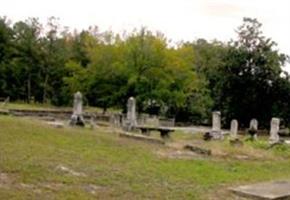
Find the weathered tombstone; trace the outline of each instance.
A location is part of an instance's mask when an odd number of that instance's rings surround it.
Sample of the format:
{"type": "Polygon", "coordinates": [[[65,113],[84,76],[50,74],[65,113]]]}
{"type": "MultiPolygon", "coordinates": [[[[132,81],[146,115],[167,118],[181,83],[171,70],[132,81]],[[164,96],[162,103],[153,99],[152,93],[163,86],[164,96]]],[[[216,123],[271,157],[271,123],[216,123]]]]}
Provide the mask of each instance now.
{"type": "Polygon", "coordinates": [[[128,100],[127,105],[127,127],[128,131],[130,131],[134,129],[137,125],[136,108],[136,102],[134,97],[130,97],[128,100]]]}
{"type": "Polygon", "coordinates": [[[96,116],[95,115],[91,115],[90,118],[89,125],[90,129],[95,129],[96,127],[96,119],[95,121],[96,116]]]}
{"type": "Polygon", "coordinates": [[[237,139],[238,135],[237,137],[238,131],[238,121],[234,119],[231,121],[230,134],[231,139],[237,139]]]}
{"type": "Polygon", "coordinates": [[[213,139],[223,139],[223,136],[221,130],[221,113],[218,111],[216,111],[212,113],[212,129],[211,134],[213,139]]]}
{"type": "Polygon", "coordinates": [[[85,125],[83,116],[82,103],[83,105],[82,99],[82,95],[79,91],[74,94],[73,112],[73,113],[71,117],[70,125],[84,126],[85,125]]]}
{"type": "Polygon", "coordinates": [[[278,118],[272,118],[271,123],[270,132],[270,136],[269,141],[271,144],[278,143],[279,141],[279,137],[278,133],[279,131],[280,119],[278,118]]]}
{"type": "Polygon", "coordinates": [[[257,138],[258,125],[258,121],[256,119],[252,119],[250,122],[250,124],[248,132],[250,135],[252,140],[256,140],[257,138]]]}

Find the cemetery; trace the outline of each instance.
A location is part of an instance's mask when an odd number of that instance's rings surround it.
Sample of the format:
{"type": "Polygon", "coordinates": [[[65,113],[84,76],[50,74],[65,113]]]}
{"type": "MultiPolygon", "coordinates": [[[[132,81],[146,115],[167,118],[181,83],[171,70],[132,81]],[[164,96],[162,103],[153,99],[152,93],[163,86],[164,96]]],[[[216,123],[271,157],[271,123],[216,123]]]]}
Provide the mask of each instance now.
{"type": "MultiPolygon", "coordinates": [[[[115,27],[107,23],[107,31],[95,25],[77,29],[61,24],[57,17],[49,17],[45,23],[43,18],[18,19],[15,14],[21,11],[29,12],[24,7],[36,8],[29,0],[15,6],[13,1],[4,1],[0,8],[11,2],[12,19],[0,16],[0,200],[63,200],[112,199],[137,200],[141,199],[236,200],[262,199],[267,200],[290,199],[290,56],[282,52],[289,46],[286,39],[282,45],[271,38],[280,39],[279,34],[284,33],[288,38],[283,20],[288,12],[282,12],[282,16],[270,13],[268,17],[261,17],[263,21],[279,28],[265,27],[271,37],[264,35],[262,23],[257,18],[243,17],[241,26],[232,27],[243,12],[255,2],[246,2],[243,8],[231,2],[188,1],[184,2],[164,1],[145,2],[101,1],[94,5],[88,2],[69,3],[51,1],[47,4],[43,1],[37,13],[52,11],[62,6],[58,13],[66,14],[72,10],[71,25],[92,22],[95,15],[99,15],[99,22],[105,25],[108,15],[113,15],[112,23],[121,23],[115,27]],[[160,19],[165,32],[141,26],[140,22],[157,22],[160,19]],[[79,19],[77,14],[85,11],[86,20],[79,19]],[[140,19],[139,15],[148,14],[147,19],[140,19]],[[278,16],[282,17],[277,24],[274,18],[278,16]],[[129,6],[136,6],[132,14],[129,6]],[[220,37],[209,37],[218,32],[220,37]],[[187,30],[180,31],[185,23],[187,30]],[[227,22],[231,29],[223,27],[227,22]],[[139,10],[147,6],[148,11],[139,10]],[[135,20],[140,26],[134,27],[135,20]],[[170,5],[175,8],[166,10],[170,5]],[[199,34],[199,27],[204,30],[199,34]],[[173,40],[171,33],[177,37],[173,40]]],[[[251,12],[261,14],[266,2],[260,3],[251,12]]]]}
{"type": "Polygon", "coordinates": [[[29,198],[41,198],[39,197],[77,199],[81,198],[120,199],[152,198],[185,199],[284,199],[289,197],[290,145],[286,137],[279,136],[279,118],[273,117],[270,122],[270,129],[260,133],[257,119],[252,119],[249,123],[249,128],[240,130],[237,119],[232,119],[229,129],[222,129],[221,123],[222,115],[220,111],[212,112],[212,127],[176,126],[170,121],[169,126],[159,125],[156,116],[149,120],[150,116],[139,118],[134,97],[128,98],[126,114],[116,112],[105,115],[96,111],[85,111],[81,92],[74,94],[73,108],[60,110],[50,109],[14,109],[2,107],[3,113],[0,117],[1,128],[0,133],[0,196],[12,198],[24,197],[29,198]]]}

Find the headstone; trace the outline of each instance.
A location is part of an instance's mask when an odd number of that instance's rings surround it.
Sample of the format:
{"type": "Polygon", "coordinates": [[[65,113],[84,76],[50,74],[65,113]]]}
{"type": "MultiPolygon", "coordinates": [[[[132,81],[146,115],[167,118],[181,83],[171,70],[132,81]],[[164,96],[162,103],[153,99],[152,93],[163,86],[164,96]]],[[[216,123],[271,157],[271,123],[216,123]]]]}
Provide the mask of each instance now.
{"type": "Polygon", "coordinates": [[[223,136],[221,130],[221,113],[218,111],[216,111],[212,113],[212,129],[211,134],[213,139],[223,139],[223,136]]]}
{"type": "Polygon", "coordinates": [[[234,119],[234,120],[231,121],[230,133],[231,139],[237,139],[238,135],[238,121],[234,119]]]}
{"type": "Polygon", "coordinates": [[[128,131],[130,131],[136,127],[137,125],[136,108],[136,102],[134,97],[130,97],[128,100],[127,105],[127,127],[128,131]]]}
{"type": "Polygon", "coordinates": [[[256,119],[252,119],[250,122],[249,130],[248,131],[251,136],[251,139],[256,140],[257,138],[258,125],[258,121],[256,119]]]}
{"type": "Polygon", "coordinates": [[[91,115],[90,118],[89,125],[90,129],[95,129],[96,127],[96,123],[95,120],[96,122],[95,117],[96,119],[95,115],[91,115]]]}
{"type": "Polygon", "coordinates": [[[73,113],[71,117],[70,125],[74,125],[83,126],[85,125],[83,116],[83,112],[82,103],[83,105],[82,99],[82,95],[79,91],[74,94],[73,112],[73,113]]]}
{"type": "Polygon", "coordinates": [[[280,119],[278,118],[272,118],[271,123],[270,132],[270,136],[269,141],[271,144],[276,143],[280,142],[279,141],[279,137],[278,133],[279,131],[280,119]]]}

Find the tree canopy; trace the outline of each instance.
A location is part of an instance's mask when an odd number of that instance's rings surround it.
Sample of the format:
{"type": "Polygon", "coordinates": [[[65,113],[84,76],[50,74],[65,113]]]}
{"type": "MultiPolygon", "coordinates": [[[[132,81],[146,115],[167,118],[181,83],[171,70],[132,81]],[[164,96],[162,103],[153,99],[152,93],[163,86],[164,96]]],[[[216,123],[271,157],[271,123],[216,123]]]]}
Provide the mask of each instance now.
{"type": "Polygon", "coordinates": [[[169,44],[168,40],[165,35],[159,32],[155,33],[143,27],[132,32],[121,35],[110,31],[101,32],[97,27],[91,27],[82,31],[70,31],[60,26],[56,18],[52,17],[45,26],[35,18],[13,23],[8,18],[0,18],[0,97],[9,96],[11,100],[34,101],[44,103],[49,102],[56,105],[66,105],[71,104],[73,93],[79,90],[84,94],[85,100],[89,105],[101,107],[105,113],[110,106],[125,109],[127,99],[131,96],[136,96],[139,112],[175,117],[177,121],[184,121],[198,123],[206,123],[212,111],[217,110],[222,111],[223,121],[226,126],[233,118],[238,119],[242,126],[248,126],[250,118],[256,118],[265,126],[273,116],[283,118],[286,123],[290,123],[290,87],[289,76],[283,69],[288,57],[278,51],[277,44],[269,38],[265,37],[261,30],[262,24],[255,19],[244,18],[242,25],[236,30],[238,38],[227,43],[202,39],[186,42],[180,42],[173,46],[169,44]]]}

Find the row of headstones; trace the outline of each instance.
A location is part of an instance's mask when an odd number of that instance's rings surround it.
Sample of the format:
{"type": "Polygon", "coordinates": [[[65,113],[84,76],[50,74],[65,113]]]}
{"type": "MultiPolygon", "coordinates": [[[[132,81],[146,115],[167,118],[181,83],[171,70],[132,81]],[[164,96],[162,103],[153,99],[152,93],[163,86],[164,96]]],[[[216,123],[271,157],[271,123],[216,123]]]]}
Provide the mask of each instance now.
{"type": "MultiPolygon", "coordinates": [[[[80,92],[74,93],[74,101],[73,112],[70,123],[72,125],[77,125],[84,126],[83,110],[82,95],[80,92]]],[[[132,130],[137,125],[136,108],[136,102],[134,97],[129,97],[127,104],[127,117],[126,115],[127,120],[126,125],[128,130],[132,130]]],[[[212,113],[212,137],[215,139],[222,139],[223,135],[221,129],[221,113],[218,111],[212,113]]],[[[279,118],[272,118],[271,122],[270,135],[269,139],[270,143],[275,143],[279,142],[279,134],[278,136],[280,122],[279,118]]],[[[258,122],[255,118],[250,121],[249,134],[255,139],[257,138],[258,122]]],[[[230,135],[232,139],[236,139],[238,134],[238,121],[234,119],[235,120],[231,120],[230,135]]]]}
{"type": "MultiPolygon", "coordinates": [[[[221,129],[221,113],[218,111],[212,113],[212,137],[216,139],[222,139],[223,135],[221,129]]],[[[280,119],[278,118],[272,118],[270,125],[270,134],[269,141],[271,144],[280,142],[279,141],[279,136],[278,132],[279,132],[280,119]]],[[[255,119],[251,119],[249,129],[248,131],[251,136],[253,139],[257,139],[258,123],[259,122],[255,119]]],[[[238,137],[238,121],[234,118],[231,122],[230,131],[230,135],[231,139],[237,139],[238,137]]]]}
{"type": "MultiPolygon", "coordinates": [[[[75,126],[73,125],[84,126],[85,124],[83,114],[83,104],[81,91],[80,93],[79,91],[74,94],[73,109],[73,113],[71,117],[70,124],[70,125],[75,126]]],[[[131,96],[128,100],[127,104],[127,108],[126,125],[128,129],[128,130],[132,130],[135,126],[137,126],[136,107],[136,102],[134,98],[132,97],[131,96]]]]}

